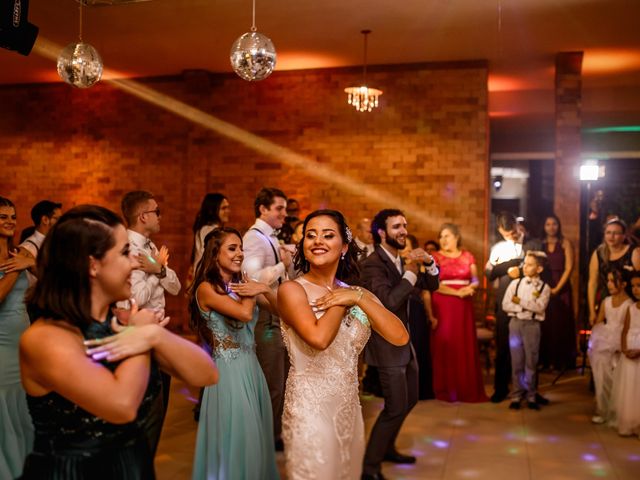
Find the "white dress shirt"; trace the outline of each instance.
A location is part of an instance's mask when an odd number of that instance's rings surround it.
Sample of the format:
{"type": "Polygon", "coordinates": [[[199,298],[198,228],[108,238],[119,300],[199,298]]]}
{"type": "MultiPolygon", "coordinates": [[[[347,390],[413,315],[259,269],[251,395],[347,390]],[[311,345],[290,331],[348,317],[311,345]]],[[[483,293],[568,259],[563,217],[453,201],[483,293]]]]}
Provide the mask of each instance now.
{"type": "Polygon", "coordinates": [[[196,233],[194,240],[194,251],[193,272],[194,276],[196,271],[199,262],[203,256],[204,250],[204,240],[208,233],[212,232],[215,228],[219,228],[217,224],[211,225],[205,225],[200,228],[196,233]]]}
{"type": "Polygon", "coordinates": [[[549,285],[545,283],[542,289],[543,282],[538,275],[535,277],[525,277],[521,279],[514,279],[508,286],[502,301],[502,308],[510,317],[514,317],[519,319],[543,321],[545,318],[545,311],[548,305],[550,297],[550,289],[549,285]],[[518,304],[512,301],[513,296],[516,295],[517,288],[517,295],[520,300],[518,304]]]}
{"type": "Polygon", "coordinates": [[[504,262],[518,258],[523,258],[523,247],[522,243],[517,243],[511,240],[504,240],[497,243],[492,247],[488,263],[489,263],[491,267],[504,262]]]}
{"type": "Polygon", "coordinates": [[[258,218],[254,224],[245,234],[243,238],[243,248],[244,254],[243,269],[251,279],[265,283],[273,289],[277,288],[278,284],[286,279],[286,269],[284,263],[280,260],[279,245],[275,230],[266,222],[258,218]]]}
{"type": "Polygon", "coordinates": [[[26,240],[19,245],[29,251],[36,259],[39,250],[46,236],[37,230],[35,230],[33,234],[25,239],[26,240]]]}
{"type": "MultiPolygon", "coordinates": [[[[166,266],[166,275],[162,280],[156,275],[151,273],[147,273],[141,270],[133,270],[131,274],[131,284],[132,296],[135,300],[139,308],[164,309],[165,305],[165,291],[172,295],[176,295],[180,292],[181,285],[175,272],[166,266]]],[[[131,230],[127,230],[132,255],[136,256],[139,254],[157,254],[158,250],[154,244],[142,234],[131,230]]],[[[117,304],[122,307],[122,301],[117,304]]]]}
{"type": "MultiPolygon", "coordinates": [[[[37,258],[38,253],[46,236],[37,230],[35,230],[33,234],[25,239],[25,241],[18,246],[24,248],[32,254],[34,258],[37,258]]],[[[37,282],[37,277],[28,270],[27,269],[26,274],[30,286],[32,286],[37,282]]]]}
{"type": "Polygon", "coordinates": [[[374,249],[374,245],[365,243],[362,241],[357,237],[355,237],[355,241],[358,247],[365,252],[365,256],[367,257],[373,253],[374,249]]]}
{"type": "Polygon", "coordinates": [[[382,250],[383,250],[395,265],[399,273],[402,274],[402,278],[408,280],[411,285],[415,286],[417,279],[417,275],[413,272],[408,270],[403,272],[403,269],[400,255],[395,256],[390,252],[383,247],[385,246],[380,245],[382,250]]]}

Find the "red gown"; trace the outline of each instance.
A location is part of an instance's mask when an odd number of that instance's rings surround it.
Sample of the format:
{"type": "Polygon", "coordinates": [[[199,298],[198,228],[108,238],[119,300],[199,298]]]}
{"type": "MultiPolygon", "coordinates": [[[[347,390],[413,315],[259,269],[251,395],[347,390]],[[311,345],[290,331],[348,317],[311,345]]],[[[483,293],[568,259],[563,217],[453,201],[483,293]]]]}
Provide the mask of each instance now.
{"type": "MultiPolygon", "coordinates": [[[[487,401],[481,372],[472,297],[461,298],[434,292],[432,296],[432,306],[434,315],[438,320],[437,328],[431,333],[431,349],[433,369],[433,385],[436,398],[448,402],[467,402],[471,403],[487,401]]],[[[471,252],[464,251],[456,258],[447,257],[437,252],[432,254],[440,270],[440,283],[458,290],[471,282],[471,265],[475,264],[475,260],[471,252]]]]}

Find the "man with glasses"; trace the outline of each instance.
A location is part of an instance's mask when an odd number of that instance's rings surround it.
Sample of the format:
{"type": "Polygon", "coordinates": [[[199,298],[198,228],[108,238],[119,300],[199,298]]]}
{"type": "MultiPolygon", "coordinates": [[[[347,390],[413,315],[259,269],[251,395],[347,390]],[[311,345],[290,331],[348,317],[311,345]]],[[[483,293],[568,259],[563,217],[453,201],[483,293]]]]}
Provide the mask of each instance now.
{"type": "MultiPolygon", "coordinates": [[[[127,231],[132,255],[138,262],[138,266],[131,274],[131,285],[132,299],[140,309],[144,308],[161,311],[164,317],[165,299],[165,291],[174,296],[179,293],[181,285],[175,272],[168,265],[169,252],[167,246],[162,246],[159,250],[149,237],[160,232],[160,222],[161,214],[160,209],[154,197],[150,192],[142,191],[133,191],[126,193],[121,202],[122,212],[128,227],[127,231]]],[[[156,415],[149,415],[151,422],[144,426],[150,444],[151,452],[155,454],[168,404],[170,383],[170,376],[162,372],[162,397],[162,405],[153,405],[162,410],[156,415]]],[[[125,309],[130,308],[129,302],[119,302],[117,307],[125,309]]]]}

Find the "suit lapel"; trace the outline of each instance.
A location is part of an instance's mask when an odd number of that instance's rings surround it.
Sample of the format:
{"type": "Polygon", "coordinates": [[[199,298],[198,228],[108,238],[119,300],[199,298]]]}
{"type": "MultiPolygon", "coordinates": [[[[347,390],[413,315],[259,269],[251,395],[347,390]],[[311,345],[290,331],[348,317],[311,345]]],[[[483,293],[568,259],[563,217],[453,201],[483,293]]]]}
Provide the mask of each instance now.
{"type": "Polygon", "coordinates": [[[398,271],[395,264],[389,257],[389,256],[383,249],[380,245],[375,245],[375,251],[379,257],[385,265],[393,278],[399,281],[402,276],[398,271]]]}

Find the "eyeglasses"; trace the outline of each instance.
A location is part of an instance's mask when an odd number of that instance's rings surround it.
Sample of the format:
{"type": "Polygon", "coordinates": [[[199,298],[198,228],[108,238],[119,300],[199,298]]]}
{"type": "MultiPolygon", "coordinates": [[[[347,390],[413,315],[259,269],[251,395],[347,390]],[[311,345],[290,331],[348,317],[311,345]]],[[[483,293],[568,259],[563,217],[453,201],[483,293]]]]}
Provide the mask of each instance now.
{"type": "Polygon", "coordinates": [[[159,217],[161,214],[160,208],[159,207],[153,210],[145,211],[141,212],[141,214],[152,213],[154,213],[159,217]]]}

